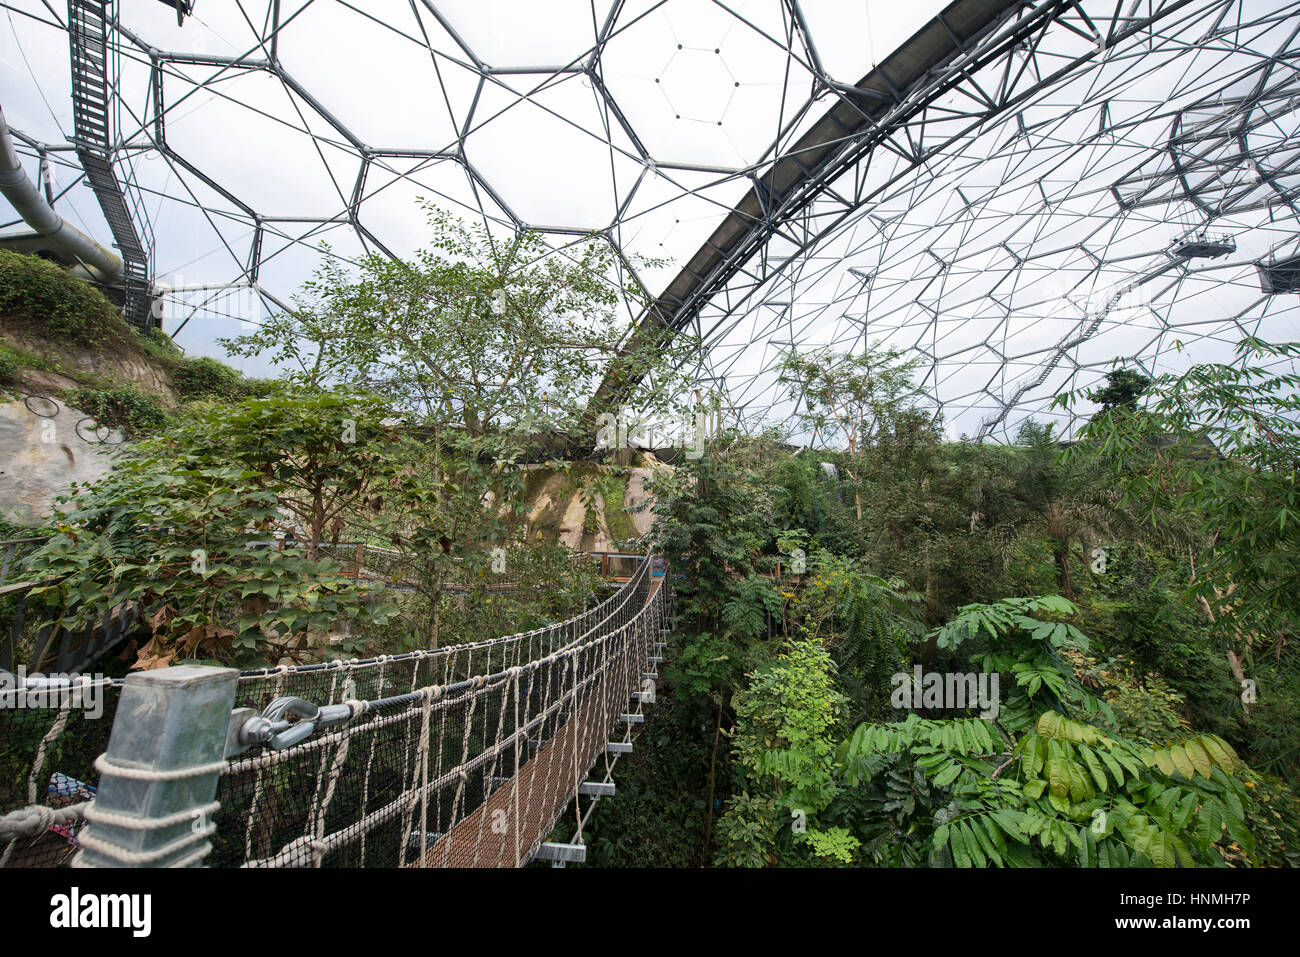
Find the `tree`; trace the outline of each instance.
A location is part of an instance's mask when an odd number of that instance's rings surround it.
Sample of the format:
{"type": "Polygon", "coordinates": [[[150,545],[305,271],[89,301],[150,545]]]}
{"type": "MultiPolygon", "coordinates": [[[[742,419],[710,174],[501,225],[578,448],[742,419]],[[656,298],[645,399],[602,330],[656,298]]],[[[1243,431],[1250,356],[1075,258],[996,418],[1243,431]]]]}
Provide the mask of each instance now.
{"type": "Polygon", "coordinates": [[[1104,536],[1112,536],[1119,528],[1134,528],[1136,523],[1120,507],[1120,494],[1108,483],[1098,480],[1098,470],[1082,457],[1063,458],[1061,447],[1053,435],[1053,424],[1042,425],[1031,419],[1022,424],[1017,435],[1017,449],[1013,464],[1017,496],[1025,511],[1017,530],[1020,538],[1045,538],[1050,545],[1060,593],[1070,600],[1075,598],[1072,570],[1072,545],[1085,550],[1104,536]]]}
{"type": "Polygon", "coordinates": [[[769,581],[757,576],[762,551],[772,540],[770,501],[756,474],[731,462],[720,445],[714,444],[697,460],[688,459],[676,469],[657,472],[652,490],[657,500],[651,536],[674,572],[674,587],[683,612],[685,638],[667,673],[681,695],[713,711],[713,742],[710,763],[707,820],[704,833],[704,854],[707,859],[712,835],[713,804],[720,741],[732,694],[744,675],[764,658],[757,641],[766,624],[766,615],[779,610],[780,600],[769,581]]]}
{"type": "Polygon", "coordinates": [[[847,816],[867,858],[878,864],[950,866],[1058,866],[1111,867],[1144,864],[1166,867],[1220,864],[1240,851],[1251,856],[1255,842],[1248,823],[1257,813],[1240,760],[1230,746],[1212,734],[1183,735],[1152,748],[1113,726],[1113,717],[1082,685],[1061,653],[1087,648],[1085,636],[1061,617],[1078,610],[1055,595],[970,606],[937,632],[941,645],[955,649],[970,641],[987,650],[971,656],[986,671],[1012,675],[1014,691],[993,721],[971,718],[932,721],[912,714],[903,721],[860,725],[837,752],[844,792],[822,815],[833,820],[847,816]]]}
{"type": "Polygon", "coordinates": [[[505,549],[520,539],[519,509],[523,502],[524,482],[519,463],[522,453],[519,437],[506,433],[473,436],[467,432],[435,430],[433,442],[410,438],[394,451],[402,470],[390,499],[391,511],[375,529],[402,553],[398,564],[404,580],[424,598],[423,647],[436,648],[440,642],[441,603],[447,585],[454,580],[464,583],[486,574],[507,571],[493,557],[493,548],[505,549]]]}
{"type": "MultiPolygon", "coordinates": [[[[860,466],[868,450],[901,419],[918,415],[915,403],[918,392],[911,380],[920,359],[905,359],[902,350],[868,347],[862,354],[842,355],[824,347],[802,355],[792,349],[783,356],[779,381],[788,386],[790,397],[803,405],[796,415],[805,426],[829,441],[842,442],[856,483],[861,481],[860,466]]],[[[854,488],[857,519],[862,520],[863,507],[860,488],[854,488]]]]}
{"type": "Polygon", "coordinates": [[[177,433],[177,452],[205,461],[227,461],[255,475],[254,485],[274,491],[280,512],[267,518],[267,528],[302,539],[308,559],[317,559],[322,542],[337,538],[355,514],[381,511],[385,492],[399,481],[399,465],[391,451],[398,437],[388,404],[361,392],[330,391],[250,399],[224,412],[208,413],[192,431],[177,433]]]}
{"type": "MultiPolygon", "coordinates": [[[[997,593],[997,577],[992,568],[994,551],[1014,519],[1015,507],[1006,462],[998,449],[966,443],[944,443],[938,423],[916,412],[895,419],[890,429],[882,433],[861,467],[863,485],[870,490],[861,536],[861,553],[867,567],[877,574],[902,578],[923,595],[923,617],[926,627],[936,626],[957,605],[997,593]]],[[[932,663],[935,649],[928,643],[922,648],[922,661],[932,663]]]]}
{"type": "Polygon", "coordinates": [[[1107,385],[1095,390],[1088,390],[1086,394],[1088,399],[1102,406],[1102,413],[1117,409],[1135,409],[1138,400],[1152,384],[1152,379],[1138,372],[1127,368],[1118,368],[1106,373],[1107,385]]]}
{"type": "MultiPolygon", "coordinates": [[[[952,446],[944,442],[939,419],[923,408],[912,377],[918,362],[895,350],[872,348],[862,355],[848,358],[823,349],[806,356],[788,355],[783,375],[793,398],[801,398],[807,410],[799,416],[804,425],[841,444],[844,450],[834,454],[852,492],[853,526],[851,535],[825,533],[820,509],[817,517],[820,537],[842,549],[851,547],[877,575],[902,578],[924,595],[924,624],[937,625],[947,609],[983,593],[992,531],[1005,525],[1007,476],[996,453],[982,447],[952,446]]],[[[928,664],[935,650],[927,645],[921,652],[928,664]]]]}
{"type": "MultiPolygon", "coordinates": [[[[621,298],[643,302],[644,290],[616,286],[622,264],[608,244],[592,237],[557,253],[537,233],[528,232],[504,239],[492,236],[484,226],[469,227],[424,201],[431,232],[430,244],[407,261],[373,253],[360,257],[354,271],[328,257],[296,300],[296,310],[271,317],[257,331],[222,342],[233,355],[261,355],[288,369],[293,381],[318,388],[340,381],[373,388],[434,427],[456,426],[475,436],[506,427],[527,431],[575,425],[605,363],[617,353],[623,323],[617,314],[621,298]]],[[[640,397],[650,405],[675,353],[672,348],[633,357],[659,375],[647,377],[640,397]]]]}
{"type": "MultiPolygon", "coordinates": [[[[1300,494],[1295,478],[1300,462],[1300,375],[1280,369],[1300,358],[1300,343],[1273,344],[1249,337],[1237,346],[1237,362],[1196,364],[1183,373],[1161,375],[1150,386],[1147,405],[1139,414],[1121,415],[1112,410],[1095,416],[1081,431],[1081,444],[1070,452],[1071,458],[1095,453],[1122,485],[1124,498],[1148,526],[1159,527],[1171,511],[1189,517],[1207,545],[1196,553],[1191,597],[1201,605],[1225,642],[1229,665],[1238,681],[1246,680],[1240,660],[1263,643],[1280,651],[1300,620],[1300,494]]],[[[1064,394],[1056,402],[1069,408],[1076,396],[1064,394]]]]}
{"type": "MultiPolygon", "coordinates": [[[[389,514],[365,518],[366,533],[401,550],[402,572],[426,600],[422,626],[428,644],[439,643],[440,600],[451,577],[472,578],[491,563],[491,548],[508,548],[522,532],[519,511],[524,485],[520,464],[532,453],[553,450],[542,434],[576,426],[603,365],[620,350],[618,308],[644,300],[644,290],[618,286],[626,266],[603,239],[591,236],[556,252],[535,232],[498,238],[481,225],[469,227],[428,203],[423,203],[432,232],[428,246],[406,261],[370,253],[350,267],[327,258],[297,299],[297,309],[273,317],[254,332],[223,342],[234,355],[258,355],[288,369],[287,377],[301,389],[322,390],[337,382],[382,393],[407,417],[409,437],[389,463],[401,462],[386,498],[389,514]]],[[[676,352],[690,346],[682,341],[670,348],[621,357],[645,374],[638,397],[652,407],[660,405],[676,352]]]]}
{"type": "Polygon", "coordinates": [[[770,501],[755,472],[734,466],[716,447],[710,447],[699,460],[688,460],[674,470],[657,471],[652,489],[656,499],[655,518],[650,535],[674,570],[677,593],[692,624],[704,632],[716,631],[723,627],[726,608],[740,582],[751,578],[757,570],[761,551],[771,540],[770,501]]]}
{"type": "Polygon", "coordinates": [[[917,606],[922,596],[905,590],[902,580],[886,580],[864,571],[859,561],[823,550],[809,556],[810,574],[792,599],[788,614],[792,620],[801,621],[802,630],[809,638],[818,640],[834,657],[840,687],[846,692],[855,721],[879,715],[887,710],[891,676],[909,666],[916,641],[923,633],[917,606]]]}
{"type": "Polygon", "coordinates": [[[732,737],[739,792],[718,824],[723,836],[718,856],[719,863],[744,866],[815,861],[844,864],[852,862],[858,841],[845,828],[817,826],[817,816],[835,796],[836,784],[832,775],[837,726],[843,717],[844,698],[835,688],[835,666],[826,650],[815,641],[806,639],[790,642],[774,662],[756,672],[736,702],[737,725],[732,737]]]}

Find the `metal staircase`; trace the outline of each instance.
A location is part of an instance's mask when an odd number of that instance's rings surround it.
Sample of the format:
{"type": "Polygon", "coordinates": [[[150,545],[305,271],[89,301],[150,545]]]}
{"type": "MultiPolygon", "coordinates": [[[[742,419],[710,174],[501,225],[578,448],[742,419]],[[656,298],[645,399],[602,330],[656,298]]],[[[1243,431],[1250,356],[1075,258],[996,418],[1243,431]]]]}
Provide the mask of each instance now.
{"type": "Polygon", "coordinates": [[[135,217],[113,164],[112,119],[109,106],[110,76],[115,72],[108,30],[112,0],[68,0],[71,73],[74,114],[74,144],[90,185],[112,233],[123,262],[124,314],[127,322],[145,329],[151,324],[151,282],[149,254],[152,243],[143,211],[137,208],[135,217]],[[136,222],[143,224],[145,235],[143,239],[136,222]]]}

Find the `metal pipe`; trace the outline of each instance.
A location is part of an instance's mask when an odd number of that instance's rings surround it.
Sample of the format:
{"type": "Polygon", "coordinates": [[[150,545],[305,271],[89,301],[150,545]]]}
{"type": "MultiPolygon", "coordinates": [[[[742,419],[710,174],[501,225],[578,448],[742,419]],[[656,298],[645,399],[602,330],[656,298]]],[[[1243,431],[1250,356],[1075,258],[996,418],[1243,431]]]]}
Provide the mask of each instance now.
{"type": "Polygon", "coordinates": [[[27,224],[40,234],[74,255],[90,269],[100,281],[113,282],[122,279],[123,267],[120,257],[67,223],[50,205],[23,169],[2,111],[0,108],[0,193],[6,197],[27,224]]]}

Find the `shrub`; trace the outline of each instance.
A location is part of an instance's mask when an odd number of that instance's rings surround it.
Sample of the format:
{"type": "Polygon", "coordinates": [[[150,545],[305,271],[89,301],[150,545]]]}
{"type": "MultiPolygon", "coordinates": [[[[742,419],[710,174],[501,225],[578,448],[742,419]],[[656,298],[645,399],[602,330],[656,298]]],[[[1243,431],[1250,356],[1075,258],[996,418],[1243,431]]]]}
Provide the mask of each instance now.
{"type": "Polygon", "coordinates": [[[165,363],[171,363],[181,359],[183,354],[168,335],[159,328],[152,327],[147,330],[137,330],[137,338],[142,351],[151,357],[165,363]]]}
{"type": "Polygon", "coordinates": [[[111,338],[124,338],[129,330],[116,307],[90,284],[71,275],[57,265],[39,257],[0,250],[0,314],[7,314],[37,326],[50,335],[89,345],[111,338]]]}
{"type": "Polygon", "coordinates": [[[62,371],[57,361],[38,353],[30,353],[0,341],[0,364],[8,367],[10,376],[19,368],[39,369],[57,372],[62,371]]]}
{"type": "Polygon", "coordinates": [[[230,400],[240,400],[248,394],[247,384],[239,372],[214,359],[205,357],[183,359],[172,371],[171,378],[174,389],[183,398],[215,397],[230,400]]]}
{"type": "Polygon", "coordinates": [[[29,525],[18,522],[0,513],[0,541],[34,537],[33,528],[29,525]]]}
{"type": "Polygon", "coordinates": [[[252,398],[268,398],[275,395],[281,395],[285,393],[285,381],[273,378],[244,378],[242,382],[245,397],[252,398]]]}
{"type": "Polygon", "coordinates": [[[67,396],[68,403],[91,414],[102,423],[110,427],[122,429],[131,435],[151,432],[165,425],[167,421],[167,413],[158,398],[152,394],[131,386],[123,386],[118,388],[101,390],[80,387],[67,396]]]}
{"type": "Polygon", "coordinates": [[[328,393],[225,405],[209,402],[210,411],[125,450],[109,473],[76,490],[58,533],[25,561],[28,575],[49,583],[32,590],[32,596],[44,594],[67,628],[82,628],[125,600],[150,609],[151,639],[139,649],[135,668],[152,668],[191,658],[212,659],[246,666],[320,654],[351,656],[362,648],[353,638],[313,646],[311,636],[331,631],[338,621],[383,625],[392,609],[364,582],[348,577],[337,561],[316,555],[315,546],[338,517],[373,508],[371,493],[388,489],[401,464],[390,456],[394,435],[380,424],[388,410],[363,395],[328,393]],[[271,531],[309,531],[315,536],[304,549],[248,549],[271,531]]]}

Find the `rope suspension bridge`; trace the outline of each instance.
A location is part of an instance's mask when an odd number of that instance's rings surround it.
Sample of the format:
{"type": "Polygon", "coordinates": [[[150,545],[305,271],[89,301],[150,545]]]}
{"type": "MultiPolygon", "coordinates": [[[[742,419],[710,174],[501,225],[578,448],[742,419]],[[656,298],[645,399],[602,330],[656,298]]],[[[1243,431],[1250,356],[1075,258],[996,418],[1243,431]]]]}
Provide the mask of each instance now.
{"type": "Polygon", "coordinates": [[[18,808],[0,816],[0,867],[65,863],[74,844],[73,866],[381,867],[518,867],[540,859],[559,865],[585,860],[583,830],[598,800],[614,794],[613,770],[653,701],[673,614],[671,579],[657,558],[644,555],[633,574],[609,598],[575,617],[543,628],[486,641],[391,656],[247,671],[192,666],[137,673],[124,680],[65,679],[63,684],[0,690],[0,810],[18,808]],[[86,701],[101,702],[103,719],[92,721],[86,701]],[[573,835],[566,841],[548,840],[556,831],[573,835]]]}

